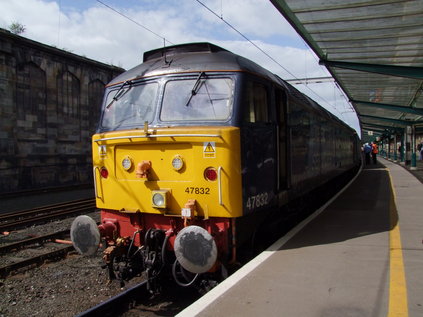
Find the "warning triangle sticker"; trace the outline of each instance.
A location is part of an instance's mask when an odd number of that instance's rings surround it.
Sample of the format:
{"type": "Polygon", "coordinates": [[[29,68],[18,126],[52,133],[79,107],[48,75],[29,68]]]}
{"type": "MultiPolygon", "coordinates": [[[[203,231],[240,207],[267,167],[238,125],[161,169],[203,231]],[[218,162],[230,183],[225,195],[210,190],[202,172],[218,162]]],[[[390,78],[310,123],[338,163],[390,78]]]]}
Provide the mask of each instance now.
{"type": "Polygon", "coordinates": [[[210,142],[206,145],[206,147],[204,151],[204,152],[209,153],[213,153],[215,152],[214,148],[210,142]]]}
{"type": "Polygon", "coordinates": [[[100,145],[99,148],[99,155],[102,156],[106,156],[106,146],[104,145],[100,145]]]}
{"type": "Polygon", "coordinates": [[[216,153],[215,142],[204,142],[203,145],[203,154],[204,158],[214,158],[216,157],[216,153]]]}

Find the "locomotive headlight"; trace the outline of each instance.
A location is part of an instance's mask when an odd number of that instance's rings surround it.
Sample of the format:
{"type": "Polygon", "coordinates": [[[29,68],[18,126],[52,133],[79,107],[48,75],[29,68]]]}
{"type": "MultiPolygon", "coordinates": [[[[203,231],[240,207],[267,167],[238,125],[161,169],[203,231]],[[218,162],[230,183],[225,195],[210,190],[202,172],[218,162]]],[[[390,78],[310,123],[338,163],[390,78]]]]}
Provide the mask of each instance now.
{"type": "Polygon", "coordinates": [[[133,161],[131,157],[127,156],[125,156],[122,161],[122,167],[127,171],[131,169],[133,165],[133,161]]]}
{"type": "Polygon", "coordinates": [[[166,190],[154,190],[156,191],[152,191],[152,206],[156,208],[166,208],[167,206],[167,195],[168,191],[166,190]]]}
{"type": "Polygon", "coordinates": [[[184,163],[183,159],[180,155],[176,155],[173,159],[172,162],[172,166],[174,170],[179,171],[184,167],[184,163]]]}

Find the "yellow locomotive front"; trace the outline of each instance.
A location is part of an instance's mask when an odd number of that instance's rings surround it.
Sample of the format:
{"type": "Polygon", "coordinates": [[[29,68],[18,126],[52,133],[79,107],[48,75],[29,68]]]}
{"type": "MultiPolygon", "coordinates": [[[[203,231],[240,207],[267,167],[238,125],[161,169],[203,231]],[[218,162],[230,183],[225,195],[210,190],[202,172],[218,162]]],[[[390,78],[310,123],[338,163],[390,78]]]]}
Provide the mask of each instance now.
{"type": "Polygon", "coordinates": [[[133,214],[137,212],[167,216],[188,217],[222,217],[229,218],[241,216],[241,186],[239,129],[232,127],[195,127],[179,127],[137,130],[128,130],[96,134],[93,138],[93,154],[95,189],[98,207],[102,209],[115,210],[124,213],[133,214]],[[187,211],[185,205],[191,205],[191,211],[187,211]],[[229,185],[233,189],[229,195],[229,185]],[[195,200],[195,204],[189,203],[195,200]]]}
{"type": "MultiPolygon", "coordinates": [[[[102,118],[97,132],[92,139],[94,185],[97,205],[101,210],[101,223],[98,227],[84,216],[78,217],[72,225],[71,234],[75,246],[82,254],[94,253],[101,236],[106,245],[103,256],[112,280],[117,272],[120,279],[124,280],[145,270],[150,283],[154,282],[165,266],[171,266],[176,283],[185,286],[191,284],[199,274],[216,271],[235,258],[235,218],[242,216],[242,192],[240,146],[240,129],[229,124],[232,117],[236,74],[228,72],[201,71],[192,73],[179,72],[129,78],[131,70],[125,79],[111,84],[107,89],[102,111],[102,118]]],[[[149,288],[156,289],[152,283],[149,288]]]]}

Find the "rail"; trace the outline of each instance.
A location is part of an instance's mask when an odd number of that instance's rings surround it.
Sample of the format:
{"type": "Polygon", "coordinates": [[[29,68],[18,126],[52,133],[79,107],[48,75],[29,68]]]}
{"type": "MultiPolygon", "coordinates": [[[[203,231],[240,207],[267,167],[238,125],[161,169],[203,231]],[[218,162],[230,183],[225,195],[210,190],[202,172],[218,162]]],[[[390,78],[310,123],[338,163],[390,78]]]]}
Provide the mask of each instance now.
{"type": "Polygon", "coordinates": [[[68,245],[57,250],[45,253],[23,260],[0,267],[0,278],[4,278],[14,271],[27,267],[35,265],[39,265],[43,264],[47,260],[61,258],[65,257],[69,252],[74,250],[74,247],[72,245],[68,245]]]}
{"type": "Polygon", "coordinates": [[[134,298],[140,298],[144,295],[148,297],[152,295],[147,291],[147,280],[113,297],[108,300],[93,307],[76,316],[81,317],[94,317],[101,316],[105,317],[110,316],[118,316],[120,312],[124,311],[126,306],[127,306],[132,302],[134,298]]]}
{"type": "Polygon", "coordinates": [[[56,239],[62,238],[69,235],[69,229],[65,230],[64,230],[49,234],[41,236],[30,238],[15,242],[3,245],[0,246],[0,255],[2,255],[14,250],[18,250],[21,249],[26,246],[36,244],[42,244],[46,242],[54,241],[56,239]]]}
{"type": "Polygon", "coordinates": [[[65,203],[57,204],[16,212],[12,212],[0,215],[0,232],[8,231],[11,229],[16,229],[25,226],[55,218],[68,215],[81,213],[92,212],[96,208],[94,199],[83,199],[65,203]]]}

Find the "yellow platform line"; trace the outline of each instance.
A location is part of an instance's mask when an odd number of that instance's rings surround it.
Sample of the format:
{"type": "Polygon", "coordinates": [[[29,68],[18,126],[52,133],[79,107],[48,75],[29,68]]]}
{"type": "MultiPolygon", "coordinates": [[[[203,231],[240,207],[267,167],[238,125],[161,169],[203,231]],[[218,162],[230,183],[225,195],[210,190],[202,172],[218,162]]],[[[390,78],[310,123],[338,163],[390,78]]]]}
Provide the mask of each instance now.
{"type": "Polygon", "coordinates": [[[398,214],[396,207],[396,197],[393,185],[393,180],[388,170],[391,185],[390,212],[390,266],[389,301],[389,306],[388,317],[408,317],[408,311],[407,288],[406,283],[402,249],[398,214]]]}

